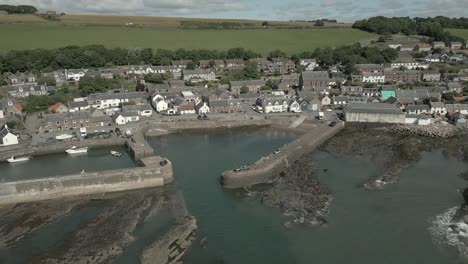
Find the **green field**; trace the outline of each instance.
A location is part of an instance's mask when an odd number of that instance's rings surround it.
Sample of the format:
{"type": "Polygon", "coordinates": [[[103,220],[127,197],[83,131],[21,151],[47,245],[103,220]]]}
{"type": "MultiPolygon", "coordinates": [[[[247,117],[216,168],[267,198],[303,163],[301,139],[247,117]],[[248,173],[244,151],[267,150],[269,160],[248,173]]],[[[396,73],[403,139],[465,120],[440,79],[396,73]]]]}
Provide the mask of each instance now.
{"type": "Polygon", "coordinates": [[[180,48],[191,49],[210,49],[225,50],[236,47],[243,47],[266,55],[271,50],[279,49],[289,54],[313,50],[318,47],[335,47],[341,45],[349,44],[375,37],[376,35],[345,27],[335,28],[331,27],[302,29],[257,29],[233,30],[192,30],[147,28],[143,27],[107,26],[96,26],[64,25],[49,23],[29,23],[15,24],[0,24],[0,50],[40,48],[56,48],[71,45],[79,45],[100,44],[110,47],[137,48],[153,48],[176,49],[180,48]]]}
{"type": "Polygon", "coordinates": [[[450,31],[453,35],[461,37],[465,39],[466,40],[468,40],[468,29],[449,29],[449,33],[450,31]]]}

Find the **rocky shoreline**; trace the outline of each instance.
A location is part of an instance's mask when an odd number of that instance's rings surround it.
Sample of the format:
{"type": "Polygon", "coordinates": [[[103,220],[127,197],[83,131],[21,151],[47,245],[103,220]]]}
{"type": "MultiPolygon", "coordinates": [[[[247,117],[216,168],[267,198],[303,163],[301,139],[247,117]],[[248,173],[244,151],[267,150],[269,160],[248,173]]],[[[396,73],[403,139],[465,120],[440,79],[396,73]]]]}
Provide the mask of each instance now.
{"type": "Polygon", "coordinates": [[[403,125],[397,124],[399,125],[393,125],[386,128],[387,131],[392,132],[408,135],[427,137],[436,138],[448,138],[456,136],[468,134],[468,125],[459,125],[455,126],[449,125],[443,125],[439,126],[435,125],[428,126],[410,125],[403,125]]]}

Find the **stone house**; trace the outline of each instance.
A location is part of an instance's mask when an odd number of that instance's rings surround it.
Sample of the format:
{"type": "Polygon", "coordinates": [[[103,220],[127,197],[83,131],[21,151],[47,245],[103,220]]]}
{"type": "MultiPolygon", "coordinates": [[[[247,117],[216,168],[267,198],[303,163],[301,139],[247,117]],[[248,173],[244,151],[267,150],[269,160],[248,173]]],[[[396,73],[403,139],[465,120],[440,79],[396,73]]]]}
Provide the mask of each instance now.
{"type": "Polygon", "coordinates": [[[435,49],[444,49],[446,46],[445,42],[439,41],[434,41],[432,44],[432,48],[435,49]]]}
{"type": "Polygon", "coordinates": [[[171,62],[172,66],[182,69],[185,69],[187,65],[188,64],[192,62],[192,60],[174,60],[171,62]]]}
{"type": "Polygon", "coordinates": [[[242,112],[242,106],[240,100],[236,99],[229,99],[227,100],[214,100],[209,102],[210,110],[210,112],[215,113],[231,113],[242,112]]]}
{"type": "Polygon", "coordinates": [[[406,70],[404,71],[384,71],[385,79],[385,81],[390,82],[416,82],[421,80],[421,72],[416,70],[406,70]]]}
{"type": "Polygon", "coordinates": [[[363,89],[363,87],[361,86],[340,86],[340,93],[343,94],[358,94],[362,93],[363,89]]]}
{"type": "Polygon", "coordinates": [[[47,114],[44,115],[43,122],[41,126],[41,130],[47,132],[61,131],[77,129],[82,127],[91,128],[104,127],[108,126],[112,124],[112,119],[108,116],[96,117],[92,117],[89,111],[81,112],[47,114]]]}
{"type": "Polygon", "coordinates": [[[450,48],[453,49],[457,49],[455,50],[461,49],[462,45],[462,43],[457,41],[453,42],[450,43],[450,48]]]}
{"type": "Polygon", "coordinates": [[[347,105],[349,102],[349,97],[347,96],[333,96],[333,100],[332,98],[333,105],[342,105],[340,106],[347,105]]]}
{"type": "Polygon", "coordinates": [[[86,111],[90,109],[90,106],[87,100],[83,99],[74,99],[74,101],[68,103],[68,108],[69,112],[70,112],[86,111]]]}
{"type": "Polygon", "coordinates": [[[438,115],[445,115],[447,112],[447,108],[446,108],[444,103],[440,102],[433,102],[431,101],[429,105],[430,105],[430,110],[431,114],[438,115]]]}
{"type": "Polygon", "coordinates": [[[422,80],[426,82],[436,82],[440,81],[441,77],[441,76],[440,72],[436,71],[423,71],[422,74],[422,80]]]}
{"type": "Polygon", "coordinates": [[[8,72],[5,75],[7,82],[11,85],[16,85],[31,84],[35,84],[36,82],[36,75],[30,72],[17,72],[13,74],[8,72]]]}
{"type": "Polygon", "coordinates": [[[47,108],[49,112],[58,113],[67,113],[68,111],[68,107],[62,103],[60,102],[58,102],[53,105],[47,108]]]}
{"type": "Polygon", "coordinates": [[[362,82],[365,83],[383,83],[385,82],[385,78],[386,76],[381,72],[366,72],[362,74],[362,82]]]}
{"type": "Polygon", "coordinates": [[[303,89],[308,89],[317,90],[321,88],[330,88],[330,83],[332,80],[329,75],[330,74],[326,71],[306,71],[301,74],[300,78],[299,87],[303,89]]]}
{"type": "Polygon", "coordinates": [[[241,69],[245,67],[245,63],[243,59],[226,59],[225,62],[225,68],[229,70],[236,69],[241,69]]]}
{"type": "Polygon", "coordinates": [[[242,93],[240,92],[242,87],[247,87],[249,92],[259,92],[261,87],[265,85],[267,81],[261,80],[247,80],[243,81],[231,81],[229,84],[229,90],[234,94],[238,94],[242,93]]]}
{"type": "Polygon", "coordinates": [[[216,75],[214,71],[210,69],[198,69],[194,70],[184,70],[183,73],[183,80],[189,82],[196,83],[206,81],[215,81],[216,79],[216,75]]]}
{"type": "Polygon", "coordinates": [[[463,85],[462,87],[461,83],[457,82],[448,82],[447,85],[447,90],[451,92],[460,93],[463,91],[463,85]]]}
{"type": "Polygon", "coordinates": [[[35,85],[30,85],[26,86],[16,86],[14,91],[9,91],[9,95],[13,97],[18,97],[22,98],[30,96],[30,95],[39,96],[49,95],[55,92],[56,89],[55,86],[35,85]]]}
{"type": "Polygon", "coordinates": [[[306,71],[313,71],[318,65],[316,59],[300,59],[299,62],[300,65],[304,67],[306,71]]]}
{"type": "Polygon", "coordinates": [[[153,112],[153,111],[150,104],[146,103],[145,104],[133,105],[123,105],[122,107],[122,111],[123,113],[128,112],[135,112],[140,116],[144,117],[148,117],[152,116],[153,112]]]}
{"type": "Polygon", "coordinates": [[[405,107],[405,109],[407,114],[426,114],[431,113],[431,110],[429,106],[427,105],[409,105],[405,107]]]}
{"type": "Polygon", "coordinates": [[[423,52],[430,52],[432,48],[431,45],[430,45],[426,43],[420,43],[416,45],[416,51],[420,53],[423,52]]]}
{"type": "Polygon", "coordinates": [[[365,73],[382,72],[383,72],[384,68],[385,67],[381,64],[356,64],[355,67],[361,74],[365,73]]]}

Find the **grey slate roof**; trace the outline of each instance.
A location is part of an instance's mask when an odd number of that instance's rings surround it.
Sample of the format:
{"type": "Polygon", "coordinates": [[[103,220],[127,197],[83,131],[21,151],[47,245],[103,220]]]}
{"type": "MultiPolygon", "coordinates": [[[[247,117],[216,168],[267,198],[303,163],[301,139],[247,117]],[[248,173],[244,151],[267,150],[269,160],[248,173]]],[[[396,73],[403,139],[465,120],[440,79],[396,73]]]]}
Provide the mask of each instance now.
{"type": "Polygon", "coordinates": [[[366,104],[350,104],[345,107],[344,110],[347,113],[367,113],[386,114],[402,114],[402,111],[397,107],[391,104],[373,103],[370,103],[366,104]]]}

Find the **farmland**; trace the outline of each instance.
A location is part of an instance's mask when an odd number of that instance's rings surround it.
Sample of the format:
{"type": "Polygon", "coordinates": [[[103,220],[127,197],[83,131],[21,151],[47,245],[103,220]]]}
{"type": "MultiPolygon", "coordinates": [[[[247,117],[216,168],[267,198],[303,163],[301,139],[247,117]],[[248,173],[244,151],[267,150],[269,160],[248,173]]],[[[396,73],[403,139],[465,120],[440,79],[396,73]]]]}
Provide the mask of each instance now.
{"type": "Polygon", "coordinates": [[[0,50],[40,48],[56,48],[71,45],[82,45],[101,44],[107,47],[170,49],[210,49],[225,50],[236,47],[243,47],[265,55],[272,50],[279,49],[289,54],[311,50],[320,47],[333,47],[348,44],[375,37],[375,35],[350,28],[346,25],[337,24],[333,26],[317,27],[310,26],[310,23],[278,22],[270,21],[271,28],[261,28],[261,21],[236,20],[204,20],[171,18],[130,17],[88,15],[90,16],[68,15],[62,16],[58,22],[47,21],[33,16],[9,16],[0,16],[0,36],[7,36],[0,41],[0,50]],[[196,29],[188,30],[180,28],[181,21],[202,21],[205,26],[214,23],[230,22],[254,27],[229,30],[209,29],[196,29]],[[124,25],[123,21],[127,23],[134,23],[130,27],[124,25]]]}
{"type": "Polygon", "coordinates": [[[468,29],[449,29],[449,33],[450,31],[453,35],[461,37],[465,39],[466,40],[468,40],[468,29]]]}

